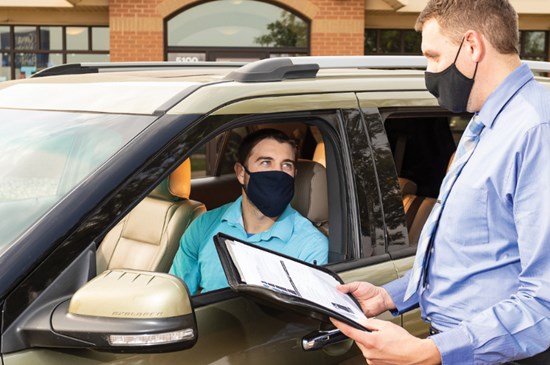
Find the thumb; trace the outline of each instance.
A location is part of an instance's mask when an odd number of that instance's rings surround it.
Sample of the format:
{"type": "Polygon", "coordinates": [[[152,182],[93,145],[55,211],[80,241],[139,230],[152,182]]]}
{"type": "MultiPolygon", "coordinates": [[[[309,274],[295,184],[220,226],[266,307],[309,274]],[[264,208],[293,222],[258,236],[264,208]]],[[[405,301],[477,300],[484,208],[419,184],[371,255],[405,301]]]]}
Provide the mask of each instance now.
{"type": "Polygon", "coordinates": [[[337,290],[341,291],[343,293],[352,293],[357,290],[359,286],[359,282],[351,282],[353,283],[341,284],[336,286],[337,290]]]}

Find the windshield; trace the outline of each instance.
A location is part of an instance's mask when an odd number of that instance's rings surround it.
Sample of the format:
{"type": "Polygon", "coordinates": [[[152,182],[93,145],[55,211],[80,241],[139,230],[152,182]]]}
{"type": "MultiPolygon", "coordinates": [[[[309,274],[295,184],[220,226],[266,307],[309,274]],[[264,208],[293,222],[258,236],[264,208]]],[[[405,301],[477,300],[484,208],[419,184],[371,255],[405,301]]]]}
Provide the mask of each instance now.
{"type": "Polygon", "coordinates": [[[87,113],[11,110],[0,109],[0,218],[0,255],[8,245],[103,163],[152,122],[155,117],[87,113]]]}

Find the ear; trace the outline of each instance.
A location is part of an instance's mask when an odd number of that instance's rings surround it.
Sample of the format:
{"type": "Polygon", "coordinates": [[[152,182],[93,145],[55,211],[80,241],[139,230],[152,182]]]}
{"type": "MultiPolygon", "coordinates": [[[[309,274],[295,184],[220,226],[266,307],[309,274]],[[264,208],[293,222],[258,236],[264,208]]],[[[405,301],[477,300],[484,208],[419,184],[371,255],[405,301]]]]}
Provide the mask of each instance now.
{"type": "Polygon", "coordinates": [[[473,62],[477,63],[481,61],[485,53],[486,49],[485,41],[487,42],[486,38],[482,36],[479,32],[472,30],[468,30],[465,35],[465,40],[464,42],[466,46],[467,51],[473,62]]]}
{"type": "Polygon", "coordinates": [[[238,180],[241,185],[244,185],[244,176],[245,172],[243,166],[238,162],[237,161],[234,165],[234,169],[236,176],[238,180]]]}

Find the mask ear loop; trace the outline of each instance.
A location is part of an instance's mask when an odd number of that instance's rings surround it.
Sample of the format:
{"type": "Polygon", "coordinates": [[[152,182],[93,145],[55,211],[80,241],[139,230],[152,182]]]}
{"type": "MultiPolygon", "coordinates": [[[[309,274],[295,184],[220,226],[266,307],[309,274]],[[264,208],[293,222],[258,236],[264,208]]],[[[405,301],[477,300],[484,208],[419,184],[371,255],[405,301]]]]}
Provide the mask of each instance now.
{"type": "MultiPolygon", "coordinates": [[[[459,49],[455,57],[454,63],[456,68],[456,62],[460,53],[462,46],[465,40],[465,37],[463,37],[460,44],[459,49]]],[[[471,80],[474,80],[476,75],[478,66],[478,62],[476,62],[476,64],[473,77],[472,76],[471,80]]]]}
{"type": "MultiPolygon", "coordinates": [[[[244,164],[241,164],[241,165],[246,173],[250,176],[251,176],[251,174],[249,170],[248,170],[244,164]]],[[[248,196],[247,188],[244,184],[240,184],[243,189],[248,196]]]]}
{"type": "Polygon", "coordinates": [[[463,37],[460,44],[459,49],[455,57],[455,59],[453,63],[454,64],[456,64],[456,62],[461,51],[461,49],[465,39],[465,37],[463,37]]]}

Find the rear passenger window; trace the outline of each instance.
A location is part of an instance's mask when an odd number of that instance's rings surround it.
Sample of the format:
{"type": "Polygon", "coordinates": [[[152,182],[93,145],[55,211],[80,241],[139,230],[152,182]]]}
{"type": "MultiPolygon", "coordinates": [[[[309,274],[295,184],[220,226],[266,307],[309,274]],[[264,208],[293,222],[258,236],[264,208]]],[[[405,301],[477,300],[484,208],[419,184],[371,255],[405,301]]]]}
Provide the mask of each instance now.
{"type": "Polygon", "coordinates": [[[408,234],[409,246],[416,246],[423,226],[434,204],[439,193],[439,189],[459,140],[469,120],[469,116],[431,115],[413,117],[407,116],[391,115],[385,122],[385,127],[399,178],[400,187],[403,199],[403,206],[408,234]]]}

